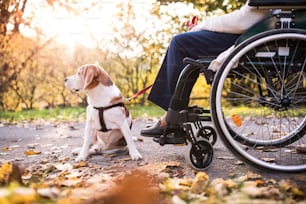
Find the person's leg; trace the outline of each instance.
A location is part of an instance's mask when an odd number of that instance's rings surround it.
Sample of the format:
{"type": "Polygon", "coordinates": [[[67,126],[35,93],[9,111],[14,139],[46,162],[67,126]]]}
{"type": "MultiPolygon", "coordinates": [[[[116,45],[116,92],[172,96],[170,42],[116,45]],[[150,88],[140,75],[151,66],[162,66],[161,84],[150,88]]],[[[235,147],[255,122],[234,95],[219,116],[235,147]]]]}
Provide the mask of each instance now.
{"type": "MultiPolygon", "coordinates": [[[[198,59],[202,56],[218,56],[222,52],[234,44],[239,35],[220,33],[207,31],[203,31],[191,32],[184,33],[174,36],[170,44],[163,62],[152,88],[150,93],[148,97],[149,100],[162,108],[167,111],[176,86],[176,84],[180,74],[186,65],[182,62],[185,57],[189,57],[194,59],[198,59]]],[[[161,135],[166,123],[166,113],[157,124],[148,129],[141,131],[141,135],[161,135]]],[[[195,79],[193,82],[188,84],[190,92],[194,84],[195,79]]]]}
{"type": "Polygon", "coordinates": [[[235,41],[239,35],[220,33],[207,31],[203,31],[191,32],[184,33],[174,36],[169,46],[165,57],[161,67],[149,94],[148,99],[149,100],[162,108],[167,111],[170,101],[175,89],[178,78],[185,66],[183,60],[186,56],[194,59],[198,59],[202,56],[218,56],[222,52],[234,44],[235,41]]]}

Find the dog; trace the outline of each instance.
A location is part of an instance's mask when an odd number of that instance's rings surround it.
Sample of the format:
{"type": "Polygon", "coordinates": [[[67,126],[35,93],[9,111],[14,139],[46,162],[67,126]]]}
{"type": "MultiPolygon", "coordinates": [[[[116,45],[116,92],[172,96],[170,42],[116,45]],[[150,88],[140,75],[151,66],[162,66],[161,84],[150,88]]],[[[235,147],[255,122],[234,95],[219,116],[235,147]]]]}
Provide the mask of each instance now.
{"type": "Polygon", "coordinates": [[[88,105],[86,111],[86,120],[84,136],[84,141],[82,147],[72,151],[72,153],[79,153],[75,161],[85,161],[89,155],[97,153],[102,153],[106,151],[113,152],[119,151],[127,147],[130,156],[132,160],[137,160],[142,159],[142,156],[137,149],[132,134],[131,129],[132,118],[124,104],[124,99],[119,89],[111,79],[107,72],[101,66],[94,64],[87,64],[78,68],[77,73],[76,74],[65,78],[65,86],[69,89],[78,92],[86,92],[88,105]]]}

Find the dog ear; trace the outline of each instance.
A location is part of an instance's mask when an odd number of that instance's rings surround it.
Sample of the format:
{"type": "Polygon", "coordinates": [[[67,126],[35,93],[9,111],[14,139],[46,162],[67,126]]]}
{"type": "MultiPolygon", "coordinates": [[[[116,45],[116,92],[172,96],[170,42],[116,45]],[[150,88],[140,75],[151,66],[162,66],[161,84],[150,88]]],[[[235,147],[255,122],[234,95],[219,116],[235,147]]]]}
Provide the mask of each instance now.
{"type": "Polygon", "coordinates": [[[89,66],[84,67],[83,73],[84,81],[84,85],[83,89],[85,90],[87,89],[91,89],[98,85],[99,83],[98,79],[97,81],[98,75],[98,73],[97,68],[96,70],[93,66],[87,65],[89,66]]]}
{"type": "Polygon", "coordinates": [[[110,77],[105,70],[99,67],[98,70],[99,70],[98,73],[99,71],[98,77],[98,81],[104,85],[105,86],[112,86],[113,84],[113,82],[110,77]]]}
{"type": "Polygon", "coordinates": [[[87,89],[91,89],[95,87],[100,83],[101,83],[105,86],[109,86],[113,85],[113,83],[108,74],[101,68],[97,65],[87,65],[84,70],[84,90],[87,89]]]}

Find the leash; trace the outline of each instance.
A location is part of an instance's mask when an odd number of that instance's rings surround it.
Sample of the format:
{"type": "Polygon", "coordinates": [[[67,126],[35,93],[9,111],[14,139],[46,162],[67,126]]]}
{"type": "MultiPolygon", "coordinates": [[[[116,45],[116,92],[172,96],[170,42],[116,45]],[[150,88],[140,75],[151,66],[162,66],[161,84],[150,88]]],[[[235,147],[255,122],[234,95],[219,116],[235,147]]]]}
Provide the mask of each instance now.
{"type": "Polygon", "coordinates": [[[190,21],[185,22],[185,26],[187,26],[188,30],[190,30],[195,26],[198,24],[198,20],[199,20],[198,16],[193,16],[190,21]]]}
{"type": "Polygon", "coordinates": [[[124,98],[125,101],[130,101],[145,93],[145,92],[153,86],[153,84],[152,84],[148,86],[134,94],[133,96],[128,98],[124,98]]]}

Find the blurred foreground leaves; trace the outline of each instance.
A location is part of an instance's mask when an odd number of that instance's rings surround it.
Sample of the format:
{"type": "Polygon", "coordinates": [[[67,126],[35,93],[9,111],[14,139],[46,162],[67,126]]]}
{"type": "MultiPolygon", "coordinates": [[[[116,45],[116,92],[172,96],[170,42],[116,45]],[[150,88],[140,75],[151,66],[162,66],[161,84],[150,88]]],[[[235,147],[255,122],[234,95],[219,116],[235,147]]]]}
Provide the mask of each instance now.
{"type": "MultiPolygon", "coordinates": [[[[116,172],[116,169],[102,169],[101,167],[89,164],[86,162],[70,163],[68,158],[55,162],[45,161],[23,168],[12,163],[5,163],[1,165],[0,172],[0,203],[6,204],[33,203],[47,203],[70,204],[86,203],[123,204],[194,204],[231,203],[306,203],[306,186],[300,186],[289,180],[265,180],[261,175],[250,172],[243,176],[237,178],[229,179],[218,178],[210,180],[208,175],[203,172],[198,172],[194,178],[189,178],[179,177],[177,173],[174,169],[179,168],[179,164],[150,164],[142,166],[126,172],[116,172]],[[169,168],[174,170],[169,172],[169,168]]],[[[296,180],[305,181],[306,178],[303,174],[296,180]]]]}
{"type": "Polygon", "coordinates": [[[246,175],[235,179],[226,179],[218,178],[210,181],[208,175],[203,172],[199,172],[194,179],[187,180],[185,179],[167,179],[161,186],[161,190],[166,193],[171,197],[172,203],[177,204],[183,204],[187,203],[194,204],[200,204],[205,203],[209,204],[216,203],[266,203],[264,204],[273,203],[305,203],[305,187],[300,187],[295,183],[288,180],[282,180],[278,182],[274,180],[264,180],[260,175],[250,172],[246,175]]]}
{"type": "MultiPolygon", "coordinates": [[[[107,159],[107,163],[82,162],[75,162],[63,151],[73,147],[67,143],[59,145],[46,140],[35,131],[35,140],[30,140],[31,144],[26,142],[9,145],[3,145],[0,150],[0,188],[0,204],[38,204],[42,203],[55,204],[92,204],[96,203],[111,204],[187,204],[250,203],[291,203],[306,203],[306,174],[297,174],[290,180],[281,180],[267,179],[258,174],[251,172],[239,177],[235,174],[228,175],[229,179],[221,178],[211,179],[205,172],[199,172],[192,178],[186,176],[183,166],[177,161],[159,162],[161,163],[141,161],[129,166],[130,160],[129,155],[101,155],[107,159]]],[[[56,124],[51,125],[58,128],[56,133],[48,131],[53,138],[76,140],[71,135],[70,131],[79,130],[79,127],[69,123],[56,124]],[[63,131],[67,130],[69,134],[63,131]]],[[[37,131],[43,130],[46,126],[34,123],[22,125],[37,131]]],[[[17,137],[12,138],[12,142],[19,142],[26,139],[17,137]]],[[[233,160],[233,157],[220,156],[216,159],[233,160]]]]}

